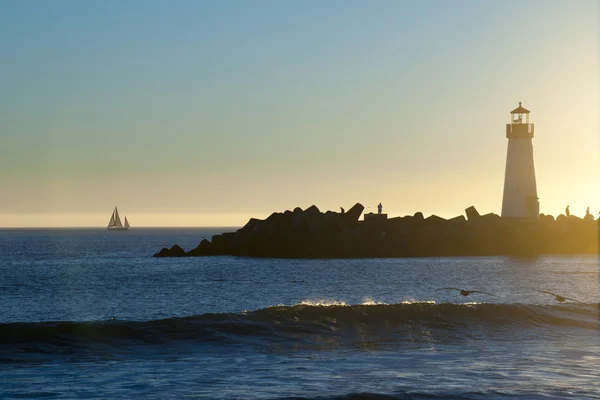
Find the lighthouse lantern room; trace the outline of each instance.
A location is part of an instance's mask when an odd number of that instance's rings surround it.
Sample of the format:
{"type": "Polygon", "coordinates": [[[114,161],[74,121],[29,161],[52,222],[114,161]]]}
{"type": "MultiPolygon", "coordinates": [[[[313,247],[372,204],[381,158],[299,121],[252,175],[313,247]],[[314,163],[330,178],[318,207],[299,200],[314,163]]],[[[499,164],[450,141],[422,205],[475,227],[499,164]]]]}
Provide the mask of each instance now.
{"type": "Polygon", "coordinates": [[[506,125],[506,135],[508,143],[502,209],[501,216],[507,218],[525,218],[534,219],[539,217],[539,204],[537,193],[533,153],[534,124],[529,122],[530,111],[524,108],[519,101],[519,107],[510,112],[511,118],[510,123],[506,125]]]}

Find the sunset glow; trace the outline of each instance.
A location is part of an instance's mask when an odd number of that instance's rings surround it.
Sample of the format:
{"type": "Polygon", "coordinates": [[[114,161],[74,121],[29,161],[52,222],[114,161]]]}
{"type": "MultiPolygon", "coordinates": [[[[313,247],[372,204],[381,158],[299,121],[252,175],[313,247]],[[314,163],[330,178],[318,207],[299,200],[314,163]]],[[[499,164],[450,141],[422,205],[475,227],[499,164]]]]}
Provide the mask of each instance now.
{"type": "Polygon", "coordinates": [[[0,177],[1,181],[0,226],[105,226],[115,204],[129,213],[133,226],[241,226],[251,217],[263,218],[273,212],[316,204],[324,212],[363,203],[367,212],[381,202],[389,216],[421,213],[452,217],[474,204],[482,213],[500,213],[507,143],[504,127],[519,100],[530,109],[536,133],[533,145],[541,213],[559,215],[569,204],[573,214],[582,216],[588,206],[595,216],[600,211],[599,70],[598,1],[478,1],[447,1],[384,1],[373,4],[355,1],[281,3],[211,2],[110,2],[6,3],[0,15],[0,42],[2,49],[0,104],[0,177]]]}

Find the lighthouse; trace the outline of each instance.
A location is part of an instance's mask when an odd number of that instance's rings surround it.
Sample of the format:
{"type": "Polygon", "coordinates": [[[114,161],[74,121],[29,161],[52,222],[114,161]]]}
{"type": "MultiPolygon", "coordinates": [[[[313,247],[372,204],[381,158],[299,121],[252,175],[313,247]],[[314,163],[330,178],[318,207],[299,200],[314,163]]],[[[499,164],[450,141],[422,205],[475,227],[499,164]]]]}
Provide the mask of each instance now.
{"type": "Polygon", "coordinates": [[[539,215],[539,204],[537,193],[533,153],[534,124],[530,123],[529,118],[530,111],[524,108],[519,101],[519,107],[511,111],[511,118],[510,123],[506,125],[506,135],[508,142],[503,198],[501,216],[507,218],[536,219],[539,215]]]}

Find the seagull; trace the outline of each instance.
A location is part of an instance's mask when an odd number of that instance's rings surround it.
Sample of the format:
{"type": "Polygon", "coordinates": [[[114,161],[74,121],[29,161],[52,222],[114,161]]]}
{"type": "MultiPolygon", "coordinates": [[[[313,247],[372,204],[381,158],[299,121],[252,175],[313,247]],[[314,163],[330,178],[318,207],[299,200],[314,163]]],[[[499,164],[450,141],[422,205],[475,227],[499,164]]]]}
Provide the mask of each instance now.
{"type": "Polygon", "coordinates": [[[485,291],[473,290],[468,290],[450,287],[446,287],[448,288],[443,288],[437,289],[438,291],[441,290],[455,290],[459,291],[462,296],[467,296],[471,294],[472,293],[481,293],[493,296],[495,296],[490,293],[484,292],[485,291]]]}
{"type": "Polygon", "coordinates": [[[562,303],[563,302],[566,300],[570,300],[574,301],[578,303],[585,304],[575,299],[563,296],[547,291],[540,290],[533,288],[535,290],[539,292],[549,294],[555,296],[555,297],[557,301],[562,303]]]}

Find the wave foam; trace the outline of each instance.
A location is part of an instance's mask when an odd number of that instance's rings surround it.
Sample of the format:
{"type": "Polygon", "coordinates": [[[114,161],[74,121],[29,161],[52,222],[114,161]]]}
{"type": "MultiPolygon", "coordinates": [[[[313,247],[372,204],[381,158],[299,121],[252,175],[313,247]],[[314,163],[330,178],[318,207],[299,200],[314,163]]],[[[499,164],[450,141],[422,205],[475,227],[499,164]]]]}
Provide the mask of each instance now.
{"type": "Polygon", "coordinates": [[[420,300],[411,299],[407,300],[404,300],[398,304],[403,304],[407,305],[414,304],[436,304],[436,301],[432,300],[420,300]]]}
{"type": "Polygon", "coordinates": [[[320,299],[322,300],[304,300],[300,301],[297,305],[303,306],[324,307],[348,306],[348,305],[345,301],[333,300],[324,300],[320,299]]]}
{"type": "Polygon", "coordinates": [[[383,302],[377,301],[369,297],[365,297],[360,304],[361,305],[371,306],[378,305],[387,305],[387,303],[383,302]]]}

